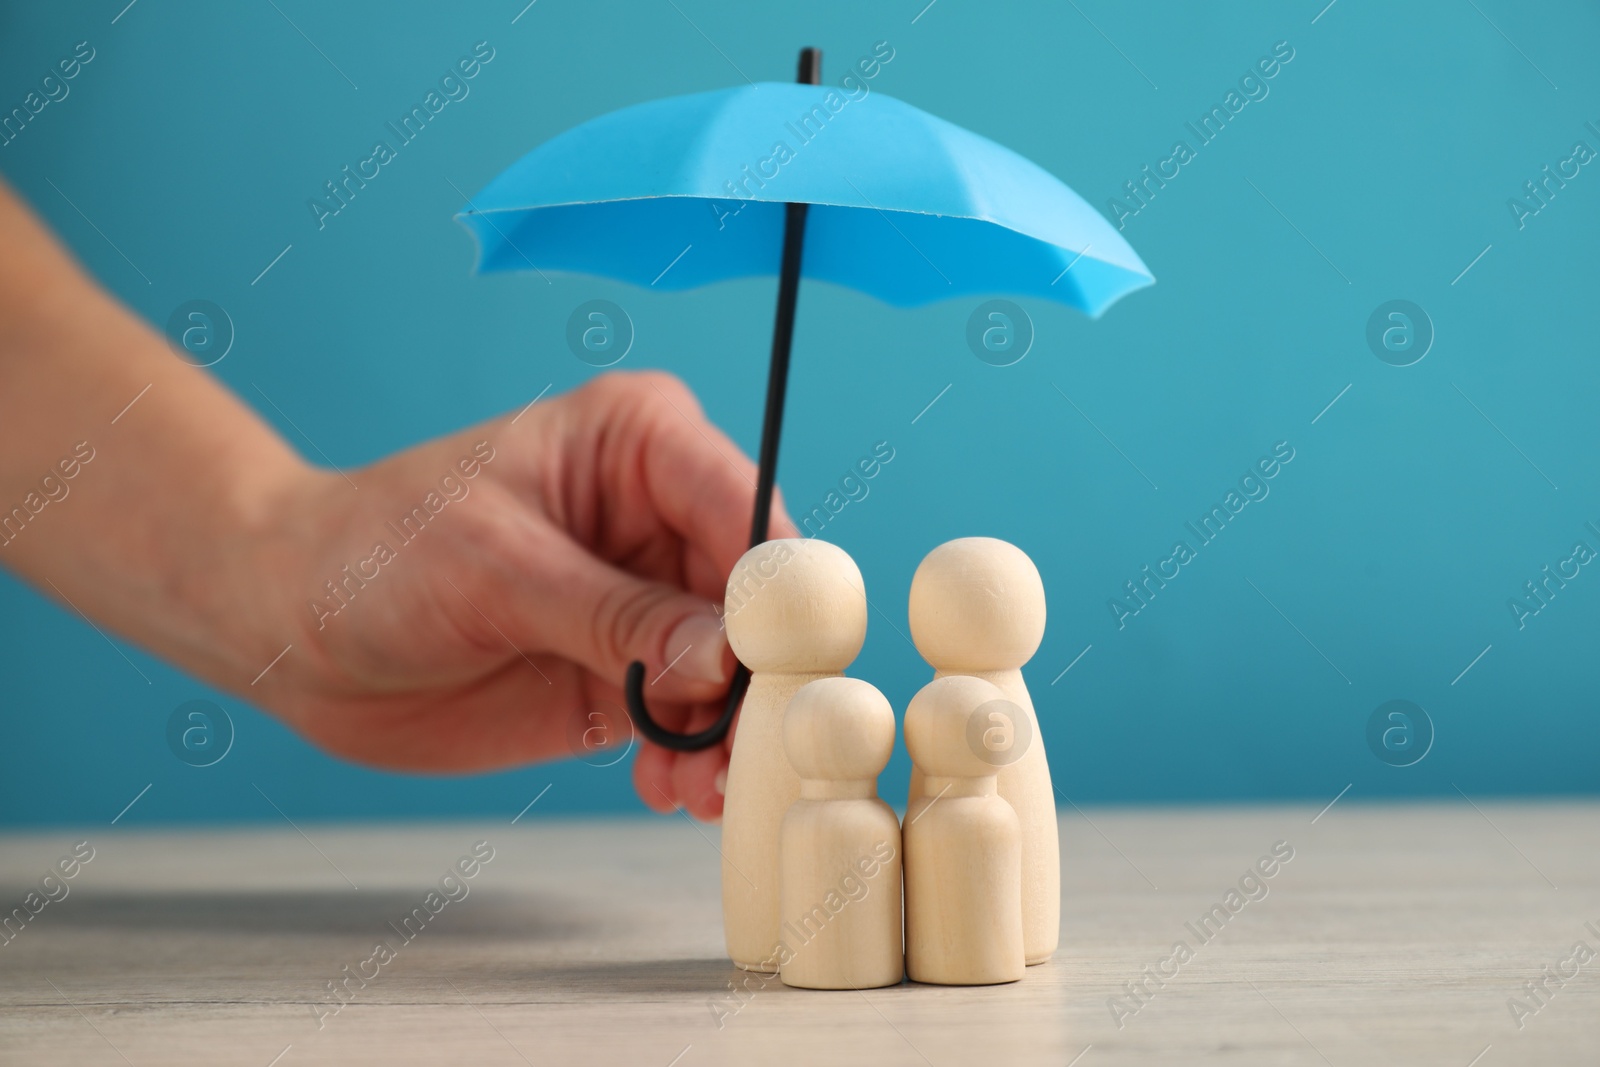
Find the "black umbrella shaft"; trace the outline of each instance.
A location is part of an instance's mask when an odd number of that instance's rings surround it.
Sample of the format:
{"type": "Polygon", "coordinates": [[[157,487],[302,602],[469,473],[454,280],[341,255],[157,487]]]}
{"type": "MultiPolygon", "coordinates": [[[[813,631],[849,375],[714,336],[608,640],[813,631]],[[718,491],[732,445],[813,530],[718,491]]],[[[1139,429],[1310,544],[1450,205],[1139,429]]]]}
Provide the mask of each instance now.
{"type": "MultiPolygon", "coordinates": [[[[751,548],[768,540],[771,505],[774,490],[798,294],[808,204],[788,202],[786,209],[777,307],[775,316],[766,404],[758,461],[758,475],[751,529],[751,548]]],[[[715,723],[693,735],[667,729],[655,721],[644,701],[645,665],[635,660],[627,670],[624,685],[629,714],[639,732],[650,742],[675,751],[695,751],[716,745],[725,738],[751,679],[750,670],[742,664],[737,665],[723,713],[715,723]]],[[[806,47],[800,54],[797,81],[803,84],[820,84],[820,50],[806,47]]]]}
{"type": "MultiPolygon", "coordinates": [[[[749,546],[754,547],[768,540],[771,505],[774,489],[789,369],[808,205],[804,203],[788,203],[786,207],[778,299],[774,325],[766,403],[758,461],[758,475],[749,546]]],[[[815,85],[820,83],[821,54],[819,48],[802,48],[798,62],[797,83],[815,85]]]]}
{"type": "Polygon", "coordinates": [[[786,208],[778,300],[774,326],[766,403],[758,461],[758,476],[750,539],[751,548],[767,540],[781,434],[801,268],[804,235],[808,206],[804,203],[788,203],[786,208]]]}

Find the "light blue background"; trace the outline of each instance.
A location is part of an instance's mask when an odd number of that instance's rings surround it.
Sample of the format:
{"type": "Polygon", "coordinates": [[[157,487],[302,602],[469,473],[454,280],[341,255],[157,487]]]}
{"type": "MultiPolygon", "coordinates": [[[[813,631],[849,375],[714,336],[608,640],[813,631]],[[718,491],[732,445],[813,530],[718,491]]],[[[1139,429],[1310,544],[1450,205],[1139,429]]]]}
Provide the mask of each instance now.
{"type": "MultiPolygon", "coordinates": [[[[817,501],[875,441],[889,440],[897,456],[826,532],[857,558],[878,607],[856,672],[903,706],[928,673],[902,632],[908,581],[923,552],[951,536],[994,534],[1024,546],[1047,579],[1050,629],[1028,673],[1059,787],[1078,803],[1333,797],[1573,793],[1600,786],[1596,693],[1600,576],[1587,568],[1520,632],[1506,602],[1600,520],[1595,319],[1600,169],[1587,167],[1520,231],[1505,202],[1600,123],[1593,6],[1561,2],[1531,20],[1507,0],[1389,5],[1311,2],[1212,5],[978,4],[963,0],[865,5],[538,1],[513,24],[522,2],[381,5],[138,0],[63,5],[8,3],[0,13],[0,107],[9,110],[80,39],[98,56],[0,157],[0,167],[110,289],[158,325],[182,301],[203,296],[229,309],[240,336],[215,373],[252,403],[255,382],[340,466],[354,466],[597,374],[564,347],[566,316],[582,301],[604,297],[628,309],[639,337],[624,367],[670,367],[748,451],[756,445],[774,284],[757,280],[668,295],[578,278],[469,277],[472,243],[450,218],[464,198],[532,145],[596,114],[652,97],[791,75],[798,45],[822,46],[829,80],[883,39],[896,51],[874,86],[1028,155],[1101,208],[1144,163],[1153,164],[1279,40],[1296,56],[1124,231],[1160,280],[1098,321],[1030,301],[1038,341],[1019,365],[988,367],[965,347],[969,300],[905,312],[817,283],[803,290],[781,483],[796,512],[817,501]],[[1281,439],[1297,458],[1146,610],[1119,632],[1105,603],[1281,439]],[[320,233],[305,202],[482,39],[497,56],[420,137],[320,233]],[[1434,750],[1415,767],[1390,768],[1366,748],[1367,716],[1392,697],[1417,701],[1436,723],[1434,750]],[[1395,297],[1427,308],[1438,336],[1424,361],[1399,369],[1374,358],[1363,339],[1369,313],[1395,297]],[[284,18],[287,14],[360,88],[355,90],[284,18]],[[49,186],[52,180],[106,234],[103,238],[49,186]]],[[[624,764],[603,771],[574,763],[478,777],[422,778],[372,773],[321,755],[273,720],[119,643],[152,681],[148,686],[96,632],[20,583],[0,577],[0,818],[12,825],[108,821],[148,782],[153,786],[121,823],[279,819],[252,782],[297,820],[514,813],[553,782],[529,816],[638,809],[624,764]],[[232,713],[238,740],[221,764],[196,770],[173,758],[163,734],[173,707],[206,696],[232,713]]],[[[883,785],[898,800],[908,765],[899,753],[883,785]]],[[[312,457],[311,447],[270,409],[266,416],[312,457]]]]}

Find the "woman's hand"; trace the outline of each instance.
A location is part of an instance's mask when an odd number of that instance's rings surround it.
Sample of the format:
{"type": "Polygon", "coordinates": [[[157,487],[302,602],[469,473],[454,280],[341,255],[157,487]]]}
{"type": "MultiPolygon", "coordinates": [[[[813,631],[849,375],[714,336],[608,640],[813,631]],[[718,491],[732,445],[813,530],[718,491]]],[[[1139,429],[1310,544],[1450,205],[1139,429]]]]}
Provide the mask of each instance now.
{"type": "MultiPolygon", "coordinates": [[[[734,665],[718,613],[728,572],[746,547],[756,468],[704,415],[690,391],[667,374],[612,374],[573,392],[348,474],[311,473],[281,506],[297,519],[261,532],[257,550],[246,557],[289,652],[250,692],[318,745],[352,760],[396,769],[464,772],[584,754],[585,732],[597,726],[614,746],[632,735],[619,685],[629,661],[644,662],[651,712],[670,729],[700,730],[720,715],[734,665]]],[[[720,817],[728,743],[695,753],[668,752],[641,739],[633,776],[642,799],[657,811],[680,806],[701,819],[720,817]]],[[[773,536],[793,536],[788,519],[777,517],[773,536]]]]}
{"type": "MultiPolygon", "coordinates": [[[[87,279],[37,220],[0,183],[0,432],[0,559],[47,596],[222,688],[276,712],[310,740],[349,759],[395,769],[469,772],[579,754],[600,726],[615,744],[630,735],[619,684],[631,659],[646,663],[651,709],[668,728],[702,730],[720,713],[734,663],[716,614],[730,569],[746,547],[756,470],[676,379],[660,374],[608,374],[573,392],[344,475],[311,468],[210,373],[177,359],[157,334],[87,279]]],[[[680,806],[702,819],[720,816],[728,746],[679,755],[643,744],[633,768],[639,794],[656,811],[680,806]]],[[[775,504],[773,537],[794,535],[775,504]]]]}

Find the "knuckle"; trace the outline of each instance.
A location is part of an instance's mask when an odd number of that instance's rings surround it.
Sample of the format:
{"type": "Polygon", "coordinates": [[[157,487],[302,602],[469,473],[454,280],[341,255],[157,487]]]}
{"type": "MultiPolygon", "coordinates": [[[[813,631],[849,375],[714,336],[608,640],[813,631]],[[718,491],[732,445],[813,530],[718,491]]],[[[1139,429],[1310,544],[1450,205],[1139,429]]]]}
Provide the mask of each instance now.
{"type": "Polygon", "coordinates": [[[664,410],[675,409],[684,414],[694,416],[700,414],[698,400],[686,384],[677,376],[665,371],[650,370],[632,373],[627,379],[637,397],[642,397],[644,402],[657,409],[664,410]]]}
{"type": "Polygon", "coordinates": [[[504,517],[513,513],[511,496],[500,486],[485,480],[472,488],[472,494],[479,497],[476,507],[462,507],[451,518],[448,535],[458,546],[461,558],[479,561],[479,570],[484,563],[495,566],[506,566],[516,561],[521,543],[504,517]]]}
{"type": "Polygon", "coordinates": [[[687,385],[676,376],[664,371],[649,370],[645,371],[610,371],[598,376],[570,395],[580,410],[591,417],[624,416],[631,421],[686,417],[692,420],[703,417],[699,402],[687,385]]]}
{"type": "Polygon", "coordinates": [[[657,658],[655,651],[643,647],[652,613],[660,601],[660,595],[647,587],[619,584],[606,591],[595,604],[591,619],[591,641],[604,657],[621,665],[635,656],[652,661],[657,658]]]}

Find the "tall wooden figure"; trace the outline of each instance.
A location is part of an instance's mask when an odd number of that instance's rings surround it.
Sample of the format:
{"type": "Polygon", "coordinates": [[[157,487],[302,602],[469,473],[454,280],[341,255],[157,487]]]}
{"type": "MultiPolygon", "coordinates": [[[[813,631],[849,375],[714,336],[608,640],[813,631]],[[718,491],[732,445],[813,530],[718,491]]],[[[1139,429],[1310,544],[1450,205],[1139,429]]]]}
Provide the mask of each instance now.
{"type": "MultiPolygon", "coordinates": [[[[935,668],[935,678],[967,674],[993,683],[1023,714],[1014,724],[997,721],[985,737],[990,760],[998,769],[998,791],[1015,809],[1021,825],[1024,938],[1028,965],[1046,962],[1058,947],[1060,924],[1060,856],[1054,792],[1036,713],[1020,670],[1042,642],[1046,617],[1044,587],[1033,562],[1017,546],[992,538],[964,538],[942,544],[927,555],[914,574],[909,600],[909,621],[913,641],[925,660],[935,668]]],[[[926,794],[921,771],[913,770],[907,808],[926,794]]]]}
{"type": "Polygon", "coordinates": [[[780,915],[782,922],[781,980],[787,985],[815,989],[860,989],[900,984],[903,974],[901,832],[894,811],[876,795],[876,780],[891,756],[896,729],[895,715],[885,696],[865,680],[839,677],[810,682],[798,691],[785,712],[783,735],[787,757],[800,777],[801,794],[782,820],[780,840],[780,915]]]}
{"type": "Polygon", "coordinates": [[[808,682],[840,674],[856,658],[866,638],[867,606],[860,570],[842,548],[812,539],[772,540],[749,550],[736,564],[727,584],[725,616],[728,641],[737,656],[753,673],[737,722],[725,793],[722,838],[722,888],[725,935],[729,956],[739,968],[775,974],[780,969],[775,949],[779,939],[779,835],[782,818],[800,794],[800,781],[783,750],[783,713],[794,694],[808,682]]]}
{"type": "Polygon", "coordinates": [[[913,698],[905,717],[905,742],[916,768],[922,772],[930,793],[909,805],[904,826],[907,968],[912,981],[971,986],[1016,981],[1024,975],[1025,963],[1022,899],[1022,832],[1017,813],[997,792],[996,767],[988,760],[981,738],[993,708],[1008,717],[1018,713],[996,686],[979,678],[953,675],[931,681],[913,698]]]}

